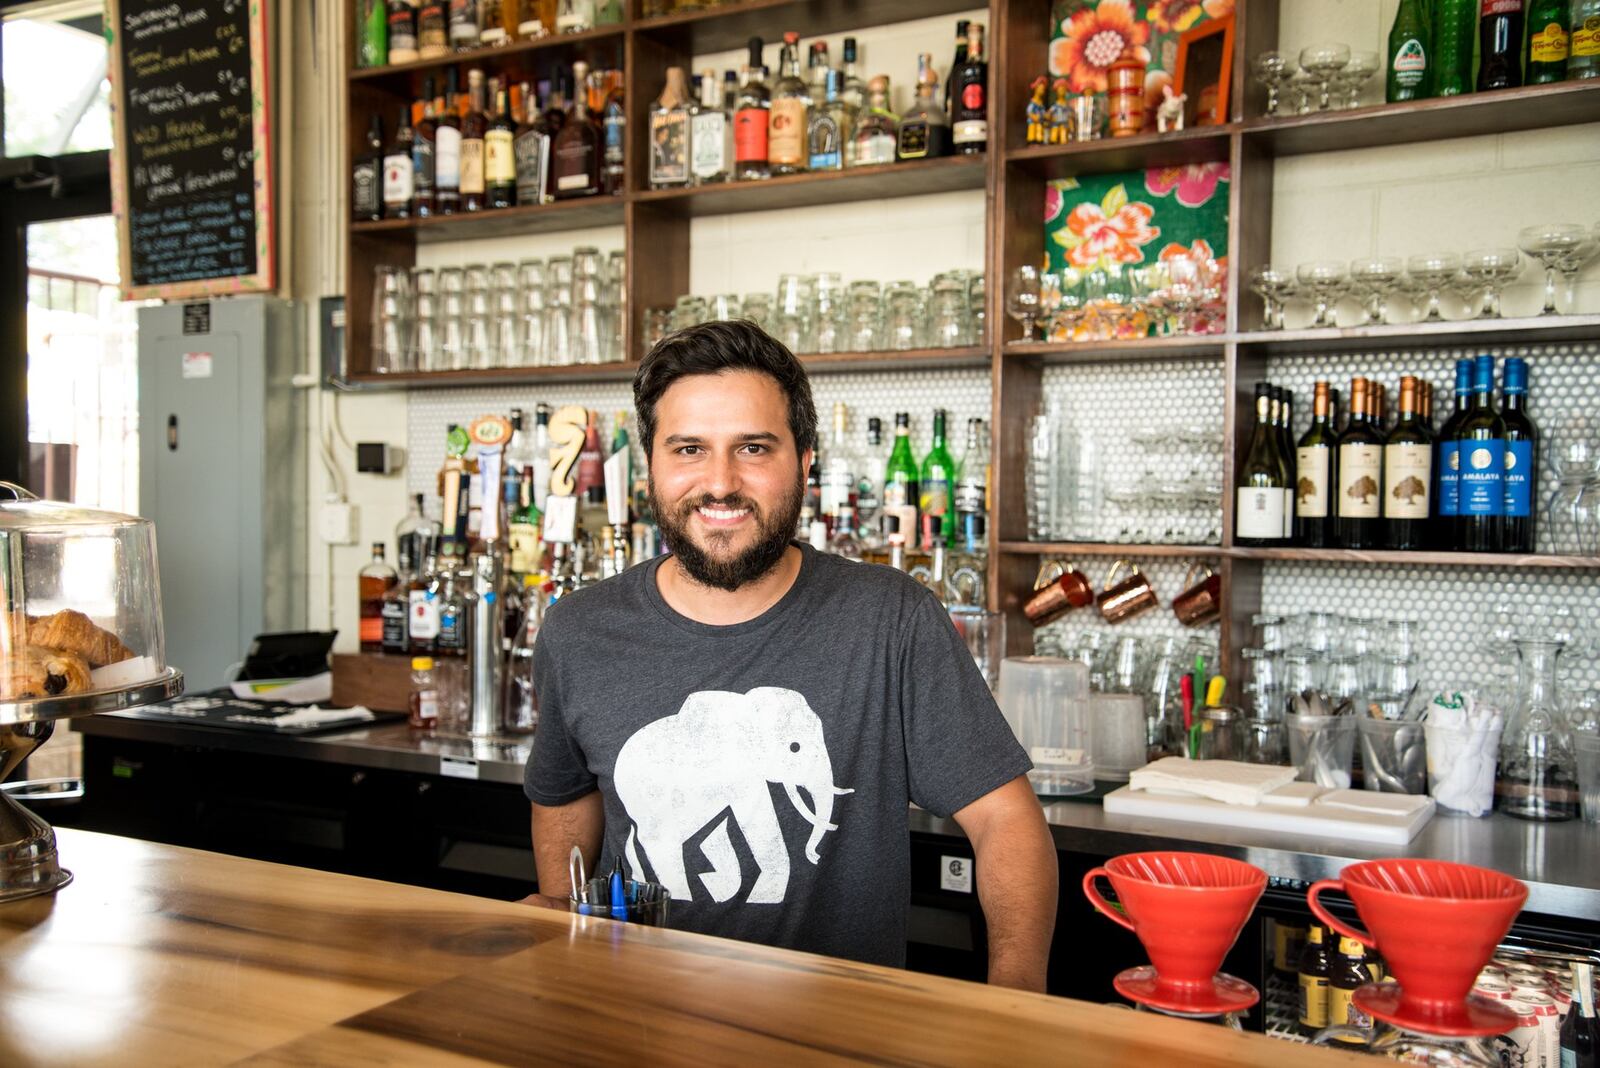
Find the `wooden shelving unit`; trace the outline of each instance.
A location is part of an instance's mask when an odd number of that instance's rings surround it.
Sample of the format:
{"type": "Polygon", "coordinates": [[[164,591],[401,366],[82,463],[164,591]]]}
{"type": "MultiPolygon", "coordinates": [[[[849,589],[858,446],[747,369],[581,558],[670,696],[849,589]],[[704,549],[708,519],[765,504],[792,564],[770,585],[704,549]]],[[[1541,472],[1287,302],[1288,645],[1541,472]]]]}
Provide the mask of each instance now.
{"type": "MultiPolygon", "coordinates": [[[[1222,647],[1230,669],[1259,604],[1263,566],[1276,561],[1431,567],[1600,570],[1600,558],[1236,548],[1228,535],[1221,546],[1036,543],[1025,540],[1025,443],[1014,429],[1040,402],[1043,374],[1049,366],[1185,359],[1219,360],[1225,380],[1224,483],[1229,486],[1246,439],[1250,396],[1270,357],[1386,351],[1401,345],[1439,348],[1582,341],[1600,339],[1600,314],[1281,331],[1261,330],[1260,304],[1241,281],[1270,254],[1274,160],[1301,154],[1432,141],[1600,121],[1600,81],[1577,82],[1301,116],[1262,116],[1264,93],[1247,75],[1249,56],[1278,45],[1279,0],[1237,0],[1230,121],[1226,125],[1081,144],[1028,147],[1020,119],[1032,79],[1047,68],[1049,0],[992,0],[988,10],[990,70],[990,153],[979,157],[680,190],[650,191],[645,176],[649,107],[671,65],[689,66],[695,55],[741,47],[752,34],[773,41],[787,28],[811,37],[970,10],[970,0],[752,0],[647,20],[634,0],[622,25],[394,67],[347,72],[347,164],[359,147],[372,112],[391,118],[427,78],[455,67],[538,74],[578,58],[623,69],[630,131],[624,195],[430,221],[362,223],[348,226],[347,344],[353,388],[409,388],[449,385],[627,380],[641,355],[642,308],[670,303],[688,287],[691,218],[984,188],[988,215],[989,344],[973,348],[805,357],[814,371],[989,366],[992,383],[993,472],[989,603],[1007,614],[1010,652],[1031,647],[1031,630],[1019,610],[1043,554],[1077,557],[1192,558],[1218,562],[1223,581],[1222,647]],[[1044,251],[1040,218],[1046,181],[1080,174],[1217,161],[1231,163],[1229,331],[1220,335],[1081,344],[1024,343],[1004,312],[1003,283],[1014,267],[1039,261],[1044,251]],[[365,374],[371,273],[376,264],[412,265],[418,244],[615,225],[623,227],[631,316],[624,333],[628,364],[394,375],[365,374]]],[[[1232,493],[1223,497],[1223,530],[1232,531],[1232,493]]],[[[353,0],[345,0],[349,41],[356,41],[353,0]]]]}

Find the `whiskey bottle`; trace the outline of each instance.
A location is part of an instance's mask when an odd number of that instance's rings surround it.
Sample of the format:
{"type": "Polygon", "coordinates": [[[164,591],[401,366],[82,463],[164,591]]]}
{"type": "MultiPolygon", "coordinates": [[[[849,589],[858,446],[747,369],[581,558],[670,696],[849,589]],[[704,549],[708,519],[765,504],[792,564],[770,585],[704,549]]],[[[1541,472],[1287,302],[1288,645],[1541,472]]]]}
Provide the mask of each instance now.
{"type": "Polygon", "coordinates": [[[401,108],[395,135],[384,153],[382,192],[385,218],[410,218],[412,197],[414,191],[411,118],[409,106],[401,108]]]}
{"type": "Polygon", "coordinates": [[[740,180],[759,180],[769,177],[769,124],[770,94],[765,82],[766,70],[762,63],[763,41],[758,37],[752,37],[748,43],[749,61],[734,112],[735,177],[740,180]]]}
{"type": "Polygon", "coordinates": [[[808,136],[808,164],[811,171],[835,171],[843,168],[845,159],[844,147],[852,142],[855,109],[840,97],[844,75],[838,70],[826,71],[823,99],[812,108],[808,136]]]}
{"type": "Polygon", "coordinates": [[[418,59],[417,16],[416,5],[410,0],[387,0],[388,37],[387,64],[407,63],[418,59]]]}
{"type": "Polygon", "coordinates": [[[434,169],[436,211],[441,215],[455,214],[460,206],[461,125],[458,115],[458,89],[457,70],[453,67],[447,71],[445,94],[435,98],[434,107],[434,169]]]}
{"type": "Polygon", "coordinates": [[[515,128],[508,105],[508,95],[506,89],[498,89],[495,94],[495,112],[485,131],[484,163],[486,196],[489,208],[505,208],[516,204],[516,170],[514,150],[515,128]]]}
{"type": "Polygon", "coordinates": [[[552,172],[555,198],[561,199],[593,195],[599,193],[599,137],[591,119],[584,87],[587,81],[588,65],[580,61],[574,64],[572,85],[576,88],[571,113],[554,139],[552,154],[552,172]]]}
{"type": "Polygon", "coordinates": [[[448,31],[450,47],[456,51],[468,51],[478,47],[480,42],[480,28],[478,6],[478,0],[449,0],[449,14],[448,31]]]}
{"type": "Polygon", "coordinates": [[[461,207],[466,212],[481,211],[485,205],[485,183],[484,158],[487,121],[484,111],[484,75],[481,69],[473,69],[468,72],[468,92],[460,115],[461,137],[459,183],[461,207]]]}
{"type": "Polygon", "coordinates": [[[889,78],[884,75],[877,75],[869,83],[868,109],[858,122],[852,142],[855,150],[849,166],[868,166],[893,163],[896,157],[898,119],[889,108],[889,78]]]}
{"type": "Polygon", "coordinates": [[[772,90],[769,113],[768,160],[770,173],[777,176],[800,173],[806,171],[806,139],[809,123],[810,102],[805,83],[800,76],[798,50],[799,33],[790,31],[785,33],[780,56],[780,76],[772,90]]]}
{"type": "Polygon", "coordinates": [[[700,105],[690,116],[691,179],[697,185],[723,182],[728,179],[733,161],[732,124],[721,100],[721,93],[714,70],[708,69],[700,78],[700,105]]]}
{"type": "Polygon", "coordinates": [[[516,173],[516,202],[522,205],[544,203],[547,193],[550,140],[544,118],[538,106],[537,95],[530,83],[523,83],[524,116],[522,125],[518,127],[515,137],[513,151],[516,173]]]}
{"type": "Polygon", "coordinates": [[[354,162],[352,172],[351,210],[353,219],[360,221],[375,221],[383,218],[383,158],[382,119],[377,115],[372,115],[364,149],[354,162]]]}
{"type": "Polygon", "coordinates": [[[918,60],[918,77],[917,98],[911,109],[901,120],[898,131],[897,158],[901,160],[920,160],[948,155],[950,147],[950,130],[947,119],[937,99],[938,79],[933,67],[931,53],[920,53],[918,60]]]}
{"type": "Polygon", "coordinates": [[[690,117],[683,68],[674,66],[667,69],[664,88],[651,110],[650,125],[649,181],[651,188],[674,188],[689,184],[689,125],[690,117]]]}
{"type": "Polygon", "coordinates": [[[385,595],[398,581],[396,571],[385,562],[385,545],[381,542],[373,543],[371,562],[358,574],[359,596],[359,625],[360,647],[362,652],[378,652],[382,651],[383,627],[383,604],[385,595]]]}
{"type": "Polygon", "coordinates": [[[612,83],[605,95],[603,107],[601,111],[602,145],[601,188],[603,193],[612,196],[621,196],[625,188],[626,115],[623,82],[620,72],[609,71],[605,80],[612,83]]]}
{"type": "Polygon", "coordinates": [[[434,83],[432,77],[425,79],[422,98],[413,105],[413,188],[412,211],[416,217],[423,218],[433,216],[436,210],[435,187],[436,161],[435,127],[433,107],[434,83]]]}
{"type": "Polygon", "coordinates": [[[984,26],[974,23],[969,28],[965,59],[953,69],[949,84],[955,87],[952,92],[952,139],[956,154],[968,155],[984,153],[987,146],[987,87],[988,65],[984,58],[983,43],[984,26]]]}
{"type": "Polygon", "coordinates": [[[446,4],[443,0],[421,0],[417,14],[418,57],[424,59],[443,57],[449,52],[446,4]]]}
{"type": "Polygon", "coordinates": [[[966,62],[969,54],[968,42],[971,23],[964,18],[956,22],[953,59],[950,68],[950,76],[946,83],[942,101],[946,115],[953,115],[955,109],[953,95],[955,88],[956,74],[966,62]]]}
{"type": "Polygon", "coordinates": [[[484,47],[505,45],[509,43],[513,37],[518,19],[516,13],[516,0],[478,0],[479,38],[479,44],[484,47]]]}

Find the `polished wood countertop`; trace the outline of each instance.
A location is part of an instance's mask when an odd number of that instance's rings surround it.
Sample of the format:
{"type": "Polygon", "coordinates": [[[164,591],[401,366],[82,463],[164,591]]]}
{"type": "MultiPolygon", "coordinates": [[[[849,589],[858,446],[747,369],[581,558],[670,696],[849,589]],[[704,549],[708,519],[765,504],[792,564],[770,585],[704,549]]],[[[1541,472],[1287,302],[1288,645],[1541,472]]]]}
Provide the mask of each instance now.
{"type": "Polygon", "coordinates": [[[652,930],[541,909],[72,830],[58,830],[62,858],[77,879],[57,894],[0,905],[0,1065],[397,1065],[648,1064],[719,1065],[869,1063],[903,1065],[1357,1065],[1356,1054],[1304,1047],[1212,1026],[678,932],[652,930]]]}

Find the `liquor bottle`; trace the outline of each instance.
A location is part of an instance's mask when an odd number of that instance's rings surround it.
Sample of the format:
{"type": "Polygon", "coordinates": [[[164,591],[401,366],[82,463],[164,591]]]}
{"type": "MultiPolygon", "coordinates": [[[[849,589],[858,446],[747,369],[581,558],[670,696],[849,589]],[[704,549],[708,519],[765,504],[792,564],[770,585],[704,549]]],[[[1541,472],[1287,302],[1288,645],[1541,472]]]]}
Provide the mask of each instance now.
{"type": "Polygon", "coordinates": [[[851,36],[844,39],[842,52],[843,58],[843,83],[840,93],[841,98],[854,107],[858,113],[867,107],[869,93],[868,86],[857,70],[858,46],[856,39],[851,36]]]}
{"type": "Polygon", "coordinates": [[[516,202],[523,205],[544,203],[547,193],[550,145],[548,130],[538,104],[537,95],[530,83],[524,83],[523,97],[524,111],[522,124],[517,129],[513,147],[516,176],[516,202]]]}
{"type": "Polygon", "coordinates": [[[1441,97],[1465,94],[1472,91],[1474,51],[1479,0],[1434,0],[1431,30],[1430,80],[1432,96],[1441,97]]]}
{"type": "Polygon", "coordinates": [[[1526,66],[1526,83],[1530,85],[1558,82],[1565,78],[1570,43],[1569,24],[1570,0],[1530,0],[1527,14],[1528,36],[1528,48],[1526,66]]]}
{"type": "Polygon", "coordinates": [[[820,516],[831,523],[835,519],[841,506],[853,504],[856,487],[856,461],[849,444],[847,432],[848,413],[846,404],[839,402],[833,407],[832,433],[824,452],[824,468],[821,487],[820,516]]]}
{"type": "Polygon", "coordinates": [[[1278,445],[1278,432],[1273,422],[1271,388],[1267,383],[1258,383],[1255,388],[1256,419],[1245,460],[1240,469],[1236,487],[1235,524],[1235,544],[1251,547],[1276,547],[1283,545],[1285,493],[1290,481],[1288,470],[1278,445]]]}
{"type": "Polygon", "coordinates": [[[1380,546],[1383,440],[1371,421],[1371,394],[1369,380],[1360,377],[1352,379],[1348,424],[1338,440],[1336,516],[1335,531],[1338,544],[1345,549],[1368,549],[1380,546]]]}
{"type": "Polygon", "coordinates": [[[413,575],[401,570],[398,581],[385,591],[380,607],[381,623],[380,651],[386,654],[405,655],[408,651],[409,637],[408,630],[409,586],[413,575]]]}
{"type": "Polygon", "coordinates": [[[729,179],[733,164],[733,130],[729,115],[721,101],[721,91],[717,83],[714,70],[708,69],[700,78],[700,105],[690,116],[691,177],[695,185],[722,183],[729,179]]]}
{"type": "Polygon", "coordinates": [[[385,62],[389,64],[407,63],[418,59],[417,12],[413,0],[387,0],[387,54],[385,62]]]}
{"type": "Polygon", "coordinates": [[[810,100],[805,83],[800,76],[798,50],[799,34],[790,30],[784,34],[784,42],[780,54],[780,76],[772,88],[769,111],[768,154],[769,173],[778,176],[805,172],[806,168],[806,139],[809,123],[810,100]]]}
{"type": "Polygon", "coordinates": [[[828,45],[824,39],[810,43],[806,74],[807,94],[813,108],[826,98],[826,76],[831,67],[828,51],[828,45]]]}
{"type": "Polygon", "coordinates": [[[967,516],[974,515],[982,516],[987,510],[989,466],[989,439],[984,420],[972,417],[968,423],[966,441],[958,469],[954,498],[957,531],[964,531],[967,516]]]}
{"type": "Polygon", "coordinates": [[[1295,445],[1292,433],[1293,405],[1293,391],[1285,387],[1274,387],[1276,405],[1274,424],[1277,436],[1276,450],[1283,462],[1287,478],[1284,485],[1284,513],[1283,545],[1292,544],[1295,509],[1294,467],[1295,445]]]}
{"type": "Polygon", "coordinates": [[[426,59],[441,57],[449,53],[446,3],[442,0],[422,0],[418,7],[417,17],[419,58],[426,59]]]}
{"type": "Polygon", "coordinates": [[[422,567],[412,576],[408,589],[408,651],[414,655],[432,653],[439,633],[439,605],[431,594],[439,564],[439,546],[430,546],[422,567]]]}
{"type": "Polygon", "coordinates": [[[688,185],[690,177],[690,114],[683,68],[674,66],[667,68],[664,88],[652,106],[649,119],[650,127],[649,183],[651,188],[676,188],[688,185]]]}
{"type": "Polygon", "coordinates": [[[383,217],[384,202],[383,189],[383,146],[381,117],[375,114],[371,117],[364,150],[356,157],[352,170],[351,210],[355,221],[376,221],[383,217]]]}
{"type": "Polygon", "coordinates": [[[1558,1042],[1560,1068],[1596,1068],[1600,1063],[1600,1027],[1596,1018],[1592,965],[1586,961],[1572,963],[1572,990],[1573,1002],[1559,1031],[1558,1042]]]}
{"type": "Polygon", "coordinates": [[[838,70],[829,70],[825,73],[823,94],[810,111],[810,128],[808,132],[808,166],[811,171],[837,171],[843,168],[845,160],[845,148],[853,137],[854,109],[840,97],[843,76],[838,70]]]}
{"type": "Polygon", "coordinates": [[[817,539],[813,524],[823,529],[821,537],[825,546],[826,528],[821,518],[822,481],[820,464],[814,459],[807,469],[802,505],[796,537],[800,539],[810,538],[814,543],[817,539]]]}
{"type": "MultiPolygon", "coordinates": [[[[556,20],[556,31],[561,34],[569,34],[585,32],[594,28],[596,14],[594,0],[560,0],[556,20]]],[[[583,85],[580,79],[578,86],[583,85]]]]}
{"type": "Polygon", "coordinates": [[[852,143],[854,148],[850,166],[868,166],[893,163],[896,158],[899,118],[889,108],[890,84],[887,76],[877,75],[869,83],[868,108],[858,122],[852,143]]]}
{"type": "Polygon", "coordinates": [[[1481,0],[1479,23],[1479,70],[1476,87],[1478,92],[1519,87],[1522,83],[1523,0],[1481,0]]]}
{"type": "Polygon", "coordinates": [[[552,174],[555,185],[555,196],[559,199],[593,195],[599,193],[599,136],[590,117],[584,86],[586,82],[588,66],[581,61],[574,64],[573,84],[576,88],[570,116],[555,137],[552,154],[552,174]]]}
{"type": "Polygon", "coordinates": [[[529,466],[519,470],[512,507],[508,510],[507,535],[509,552],[508,565],[513,574],[528,575],[538,570],[541,563],[540,527],[542,516],[533,499],[534,470],[529,466]]]}
{"type": "Polygon", "coordinates": [[[731,118],[736,110],[741,84],[738,73],[728,69],[723,75],[722,102],[723,108],[731,118]]]}
{"type": "Polygon", "coordinates": [[[902,513],[886,514],[885,523],[885,540],[888,550],[888,566],[902,572],[906,572],[906,539],[902,531],[902,513]]]}
{"type": "Polygon", "coordinates": [[[449,14],[448,31],[450,47],[457,51],[468,51],[478,47],[480,42],[480,26],[478,14],[478,0],[449,0],[449,14]]]}
{"type": "Polygon", "coordinates": [[[933,537],[942,544],[955,534],[955,522],[952,512],[952,502],[955,477],[955,466],[946,444],[946,426],[947,414],[944,409],[935,409],[933,416],[932,444],[922,463],[918,478],[920,514],[934,520],[933,537]]]}
{"type": "Polygon", "coordinates": [[[983,606],[986,599],[987,548],[984,515],[977,513],[967,513],[961,516],[961,546],[946,559],[943,601],[949,605],[983,606]]]}
{"type": "Polygon", "coordinates": [[[487,207],[492,208],[504,208],[514,206],[517,202],[516,188],[517,176],[514,144],[516,129],[508,103],[508,95],[506,89],[499,89],[495,95],[495,112],[486,129],[484,139],[484,164],[487,207]]]}
{"type": "Polygon", "coordinates": [[[1570,34],[1570,52],[1566,72],[1567,81],[1600,78],[1600,0],[1573,0],[1569,24],[1570,34]]]}
{"type": "Polygon", "coordinates": [[[965,57],[952,71],[949,84],[955,87],[951,95],[952,141],[956,154],[969,155],[984,153],[987,147],[987,87],[988,65],[984,57],[983,42],[984,26],[975,23],[969,28],[965,57]]]}
{"type": "Polygon", "coordinates": [[[1388,38],[1386,88],[1386,101],[1393,103],[1426,98],[1430,89],[1429,66],[1431,44],[1430,29],[1425,0],[1401,0],[1388,38]]]}
{"type": "MultiPolygon", "coordinates": [[[[1366,965],[1366,947],[1356,939],[1340,936],[1337,946],[1337,953],[1331,965],[1327,991],[1328,1004],[1327,1013],[1329,1026],[1347,1025],[1366,1030],[1372,1026],[1372,1020],[1353,1003],[1353,992],[1371,981],[1366,965]]],[[[1343,1037],[1335,1040],[1347,1045],[1365,1044],[1360,1038],[1343,1037]]]]}
{"type": "MultiPolygon", "coordinates": [[[[918,470],[909,441],[909,413],[900,412],[895,415],[895,440],[886,465],[881,498],[884,517],[899,517],[898,527],[893,527],[901,532],[904,544],[904,532],[917,530],[917,514],[920,498],[918,483],[918,470]]],[[[885,525],[886,533],[894,525],[885,525]]]]}
{"type": "MultiPolygon", "coordinates": [[[[1299,1022],[1301,1033],[1311,1038],[1328,1024],[1328,981],[1331,970],[1331,960],[1326,943],[1326,930],[1321,924],[1313,923],[1309,927],[1298,970],[1299,1002],[1299,1022]]],[[[1354,409],[1352,396],[1352,418],[1354,409]]]]}
{"type": "Polygon", "coordinates": [[[938,103],[937,95],[938,81],[930,53],[920,53],[918,59],[918,82],[916,99],[908,113],[900,119],[896,155],[898,160],[916,160],[940,157],[950,153],[950,130],[947,117],[938,103]]]}
{"type": "Polygon", "coordinates": [[[484,73],[478,69],[468,70],[468,92],[463,101],[460,117],[461,133],[459,184],[461,209],[467,212],[475,212],[484,209],[486,187],[484,154],[487,119],[484,113],[484,73]]]}
{"type": "MultiPolygon", "coordinates": [[[[565,124],[569,115],[571,92],[571,73],[564,70],[558,70],[552,80],[550,93],[547,98],[544,113],[548,133],[553,143],[555,138],[565,124]]],[[[549,189],[552,194],[554,190],[553,184],[549,189]]]]}
{"type": "Polygon", "coordinates": [[[847,559],[861,561],[863,548],[855,529],[855,517],[853,507],[847,503],[839,506],[833,524],[833,531],[828,541],[828,551],[847,559]]]}
{"type": "Polygon", "coordinates": [[[955,109],[955,101],[953,95],[955,87],[956,73],[967,61],[969,50],[968,41],[971,23],[964,18],[956,22],[953,60],[949,68],[950,76],[945,85],[942,103],[946,114],[953,117],[955,109]]]}
{"type": "Polygon", "coordinates": [[[550,487],[551,469],[550,435],[548,427],[551,414],[550,405],[541,402],[536,408],[531,463],[534,478],[533,495],[534,504],[542,514],[545,510],[550,487]]]}
{"type": "Polygon", "coordinates": [[[1436,515],[1432,543],[1435,548],[1450,549],[1459,543],[1460,488],[1457,440],[1461,424],[1471,407],[1473,360],[1460,358],[1455,365],[1455,406],[1451,415],[1440,428],[1436,435],[1435,478],[1436,515]]]}
{"type": "Polygon", "coordinates": [[[361,0],[359,7],[359,37],[357,59],[357,67],[364,68],[383,66],[387,61],[388,46],[387,37],[387,9],[384,0],[361,0]]]}
{"type": "Polygon", "coordinates": [[[422,494],[415,494],[410,501],[407,515],[396,528],[397,560],[399,571],[408,579],[423,567],[439,536],[440,524],[424,515],[422,494]]]}
{"type": "Polygon", "coordinates": [[[1474,360],[1472,405],[1462,420],[1457,435],[1459,491],[1458,549],[1471,552],[1497,552],[1502,548],[1505,501],[1504,477],[1505,467],[1505,422],[1494,408],[1494,356],[1481,354],[1474,360]]]}
{"type": "Polygon", "coordinates": [[[435,97],[435,139],[434,154],[436,211],[441,215],[455,214],[460,206],[461,125],[458,111],[458,81],[456,67],[447,70],[444,96],[435,97]]]}
{"type": "Polygon", "coordinates": [[[604,475],[603,471],[604,455],[601,449],[596,412],[590,410],[588,414],[584,440],[576,466],[575,495],[586,496],[590,504],[604,504],[604,475]]]}
{"type": "Polygon", "coordinates": [[[515,36],[516,26],[520,20],[517,0],[478,0],[479,42],[482,47],[493,47],[508,44],[515,36]]]}
{"type": "Polygon", "coordinates": [[[410,114],[411,108],[407,106],[401,108],[394,138],[385,150],[383,162],[383,198],[385,218],[410,218],[412,198],[414,192],[412,143],[413,137],[410,114]]]}
{"type": "Polygon", "coordinates": [[[865,450],[860,454],[860,466],[855,493],[858,527],[865,544],[874,548],[881,540],[880,514],[886,465],[886,459],[882,447],[882,420],[872,416],[868,421],[865,450]]]}
{"type": "Polygon", "coordinates": [[[1295,454],[1295,503],[1294,544],[1310,548],[1328,548],[1334,545],[1330,487],[1336,484],[1334,457],[1335,449],[1334,416],[1329,385],[1326,381],[1317,381],[1314,387],[1312,421],[1306,432],[1299,440],[1295,454]]]}
{"type": "Polygon", "coordinates": [[[622,80],[618,72],[609,72],[615,83],[607,93],[601,111],[602,148],[601,169],[601,192],[609,196],[620,196],[624,192],[626,183],[625,159],[626,153],[626,114],[622,80]]]}
{"type": "Polygon", "coordinates": [[[1418,381],[1410,375],[1401,378],[1398,421],[1385,440],[1383,465],[1384,470],[1383,515],[1388,548],[1398,550],[1418,550],[1426,547],[1431,513],[1432,465],[1432,443],[1418,416],[1417,409],[1418,381]]]}
{"type": "Polygon", "coordinates": [[[1505,502],[1502,538],[1504,552],[1534,553],[1536,545],[1538,449],[1538,429],[1527,414],[1528,364],[1523,358],[1506,358],[1503,371],[1501,417],[1505,426],[1505,502]]]}
{"type": "Polygon", "coordinates": [[[762,63],[762,39],[753,36],[748,43],[749,62],[736,104],[734,116],[735,132],[735,177],[740,180],[759,180],[769,177],[769,124],[770,94],[765,82],[766,70],[762,63]]]}
{"type": "Polygon", "coordinates": [[[373,543],[371,562],[359,572],[359,625],[360,647],[362,652],[378,652],[382,650],[383,622],[382,610],[384,595],[397,581],[396,571],[385,562],[385,545],[381,542],[373,543]]]}

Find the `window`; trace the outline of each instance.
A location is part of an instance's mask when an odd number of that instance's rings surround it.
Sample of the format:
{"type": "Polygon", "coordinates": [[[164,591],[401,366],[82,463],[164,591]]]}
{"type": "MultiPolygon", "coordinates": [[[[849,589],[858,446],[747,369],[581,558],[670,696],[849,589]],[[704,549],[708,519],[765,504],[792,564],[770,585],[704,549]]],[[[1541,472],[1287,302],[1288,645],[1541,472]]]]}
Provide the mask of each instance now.
{"type": "Polygon", "coordinates": [[[0,24],[0,70],[3,74],[4,109],[3,154],[12,158],[33,155],[53,156],[111,148],[110,85],[107,76],[108,48],[102,28],[101,4],[74,1],[28,6],[8,14],[0,24]]]}

